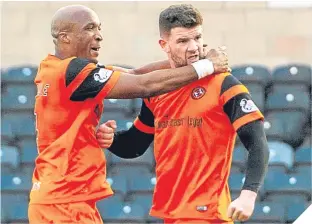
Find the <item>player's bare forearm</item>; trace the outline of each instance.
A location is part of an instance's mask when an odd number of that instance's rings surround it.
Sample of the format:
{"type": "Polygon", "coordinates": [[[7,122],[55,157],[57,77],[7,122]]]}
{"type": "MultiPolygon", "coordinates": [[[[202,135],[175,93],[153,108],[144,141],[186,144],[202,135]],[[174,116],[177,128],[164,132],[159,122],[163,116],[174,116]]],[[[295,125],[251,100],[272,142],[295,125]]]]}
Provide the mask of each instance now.
{"type": "Polygon", "coordinates": [[[118,71],[131,74],[140,75],[152,72],[153,71],[165,69],[169,69],[171,68],[170,64],[168,60],[163,60],[161,61],[156,61],[143,66],[142,67],[130,69],[117,66],[109,66],[109,68],[115,71],[118,71]]]}
{"type": "Polygon", "coordinates": [[[167,69],[154,71],[143,75],[133,75],[125,73],[121,73],[120,77],[118,81],[114,87],[106,97],[107,99],[111,98],[118,99],[123,98],[127,99],[136,98],[145,98],[154,96],[166,93],[172,91],[188,84],[199,79],[196,71],[192,65],[182,67],[173,69],[167,69]]]}
{"type": "Polygon", "coordinates": [[[132,70],[133,74],[139,75],[147,73],[158,70],[167,69],[171,68],[170,64],[168,60],[163,60],[161,61],[157,61],[132,70]]]}

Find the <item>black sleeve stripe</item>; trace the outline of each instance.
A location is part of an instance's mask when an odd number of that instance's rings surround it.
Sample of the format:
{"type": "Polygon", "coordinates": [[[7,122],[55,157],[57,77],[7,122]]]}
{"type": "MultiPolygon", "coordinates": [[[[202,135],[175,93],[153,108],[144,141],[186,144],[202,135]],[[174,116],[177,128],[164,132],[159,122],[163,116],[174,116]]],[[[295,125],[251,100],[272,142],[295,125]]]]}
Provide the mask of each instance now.
{"type": "Polygon", "coordinates": [[[66,87],[70,84],[81,71],[90,63],[91,63],[91,61],[87,59],[77,58],[74,59],[69,62],[66,72],[66,87]]]}
{"type": "Polygon", "coordinates": [[[251,100],[251,98],[250,94],[245,93],[241,93],[230,99],[223,107],[224,112],[226,113],[232,123],[233,123],[238,119],[242,117],[247,114],[249,113],[242,110],[242,106],[240,104],[244,99],[249,100],[251,100]]]}
{"type": "Polygon", "coordinates": [[[151,127],[154,127],[154,116],[150,109],[147,107],[143,99],[140,113],[138,117],[142,123],[143,123],[151,127]]]}
{"type": "Polygon", "coordinates": [[[229,76],[226,76],[222,83],[220,96],[226,91],[232,87],[238,85],[242,85],[242,83],[236,78],[232,75],[227,75],[229,76]]]}
{"type": "Polygon", "coordinates": [[[98,94],[103,88],[108,81],[109,79],[104,82],[95,81],[94,74],[98,73],[101,68],[94,68],[90,73],[77,89],[76,89],[72,95],[71,94],[70,100],[75,101],[83,101],[89,98],[95,98],[98,94]]]}

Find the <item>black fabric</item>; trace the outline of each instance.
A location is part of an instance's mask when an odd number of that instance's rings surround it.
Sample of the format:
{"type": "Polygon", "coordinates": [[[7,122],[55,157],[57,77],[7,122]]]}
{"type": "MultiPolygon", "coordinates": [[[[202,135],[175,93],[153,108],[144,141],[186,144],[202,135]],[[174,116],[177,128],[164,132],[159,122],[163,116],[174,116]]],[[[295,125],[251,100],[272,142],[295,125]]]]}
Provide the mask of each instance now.
{"type": "Polygon", "coordinates": [[[101,91],[109,79],[108,79],[104,82],[100,82],[96,80],[95,81],[94,75],[99,72],[101,68],[97,68],[93,70],[90,73],[77,89],[74,91],[70,98],[70,100],[75,101],[83,101],[89,98],[95,98],[100,91],[101,93],[101,91]]]}
{"type": "Polygon", "coordinates": [[[246,171],[246,176],[244,184],[242,188],[244,190],[249,190],[253,191],[257,193],[263,182],[268,169],[269,151],[268,145],[266,137],[264,130],[263,123],[261,120],[256,120],[245,125],[241,127],[236,131],[241,141],[245,147],[248,151],[248,155],[246,171]]]}
{"type": "Polygon", "coordinates": [[[232,87],[238,85],[242,85],[242,83],[236,78],[232,75],[227,75],[229,76],[226,76],[222,83],[221,88],[220,96],[226,91],[232,87]]]}
{"type": "Polygon", "coordinates": [[[153,141],[154,139],[154,135],[152,134],[147,134],[139,130],[134,126],[133,126],[128,130],[124,131],[120,131],[116,133],[115,132],[114,140],[112,144],[108,149],[108,150],[117,156],[121,158],[128,159],[135,158],[140,156],[143,155],[153,141]]]}
{"type": "Polygon", "coordinates": [[[154,116],[150,109],[147,107],[144,101],[142,101],[142,104],[140,114],[138,116],[139,120],[146,125],[152,127],[154,127],[154,116]]]}
{"type": "Polygon", "coordinates": [[[242,111],[243,105],[241,105],[242,101],[244,103],[252,99],[249,93],[241,93],[237,95],[229,100],[223,107],[224,112],[226,113],[232,123],[233,123],[238,119],[249,113],[247,112],[242,111]]]}
{"type": "Polygon", "coordinates": [[[90,63],[91,63],[91,61],[87,59],[77,58],[73,58],[68,65],[66,72],[66,87],[70,84],[81,71],[90,63]]]}

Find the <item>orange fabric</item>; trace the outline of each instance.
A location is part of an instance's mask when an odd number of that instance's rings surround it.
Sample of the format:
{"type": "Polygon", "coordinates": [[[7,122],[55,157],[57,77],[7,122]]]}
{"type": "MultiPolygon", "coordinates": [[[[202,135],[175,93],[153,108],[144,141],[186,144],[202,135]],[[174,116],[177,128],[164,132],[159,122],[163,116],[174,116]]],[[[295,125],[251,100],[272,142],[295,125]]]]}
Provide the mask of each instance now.
{"type": "Polygon", "coordinates": [[[136,118],[134,122],[134,126],[139,130],[142,132],[149,134],[154,134],[154,127],[149,127],[151,126],[146,125],[143,123],[137,118],[136,118]]]}
{"type": "Polygon", "coordinates": [[[236,120],[233,124],[234,128],[236,129],[234,130],[237,130],[242,126],[250,122],[251,121],[257,120],[260,119],[264,120],[263,119],[263,115],[258,111],[254,111],[256,112],[253,112],[242,117],[236,120]]]}
{"type": "Polygon", "coordinates": [[[241,85],[236,85],[224,92],[220,98],[221,102],[223,105],[227,103],[227,101],[228,101],[234,96],[240,93],[249,93],[249,92],[245,86],[241,85]]]}
{"type": "MultiPolygon", "coordinates": [[[[183,219],[214,220],[225,223],[233,221],[227,217],[226,212],[231,200],[228,183],[236,134],[235,128],[223,109],[222,97],[227,101],[239,93],[246,92],[246,88],[242,84],[238,87],[232,87],[235,91],[228,92],[221,97],[221,89],[224,78],[230,74],[224,74],[207,77],[170,93],[144,100],[153,113],[155,121],[154,150],[156,162],[156,182],[150,215],[164,219],[183,219]]],[[[246,117],[245,122],[252,121],[252,117],[246,117]]]]}
{"type": "Polygon", "coordinates": [[[187,223],[192,224],[233,224],[233,222],[226,222],[215,220],[205,220],[189,219],[165,219],[164,222],[164,224],[183,224],[187,223]]]}
{"type": "Polygon", "coordinates": [[[70,224],[74,223],[78,224],[103,224],[102,219],[96,207],[95,202],[76,202],[78,203],[57,204],[45,205],[33,204],[29,206],[28,210],[29,224],[48,223],[52,223],[63,224],[65,223],[70,224]]]}
{"type": "Polygon", "coordinates": [[[35,108],[38,152],[39,154],[35,162],[35,168],[33,176],[33,187],[30,194],[30,204],[39,204],[70,203],[80,201],[97,200],[114,194],[106,180],[106,160],[103,151],[98,144],[95,135],[96,128],[103,110],[103,99],[113,87],[118,80],[119,74],[114,72],[112,76],[99,94],[103,98],[90,99],[80,102],[75,102],[70,100],[70,95],[96,66],[95,64],[88,64],[66,88],[65,72],[69,63],[73,58],[62,60],[50,55],[41,63],[35,82],[38,87],[38,93],[36,97],[35,108]]]}

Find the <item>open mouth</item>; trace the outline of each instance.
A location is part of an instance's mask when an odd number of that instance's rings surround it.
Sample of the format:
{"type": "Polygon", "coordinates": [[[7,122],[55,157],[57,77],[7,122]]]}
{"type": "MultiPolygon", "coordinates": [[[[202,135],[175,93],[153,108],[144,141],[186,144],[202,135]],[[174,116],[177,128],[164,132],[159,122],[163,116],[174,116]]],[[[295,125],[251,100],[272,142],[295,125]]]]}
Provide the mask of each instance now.
{"type": "Polygon", "coordinates": [[[100,49],[100,47],[96,48],[91,48],[91,50],[96,51],[98,52],[100,49]]]}

